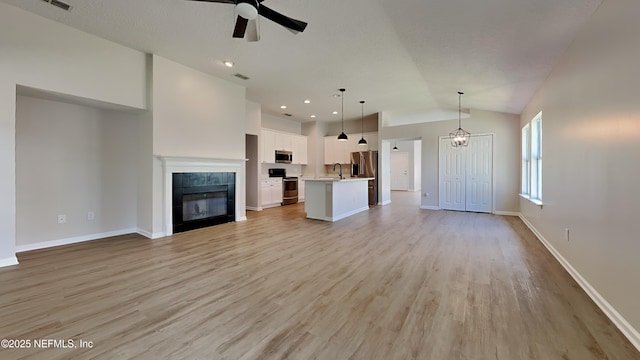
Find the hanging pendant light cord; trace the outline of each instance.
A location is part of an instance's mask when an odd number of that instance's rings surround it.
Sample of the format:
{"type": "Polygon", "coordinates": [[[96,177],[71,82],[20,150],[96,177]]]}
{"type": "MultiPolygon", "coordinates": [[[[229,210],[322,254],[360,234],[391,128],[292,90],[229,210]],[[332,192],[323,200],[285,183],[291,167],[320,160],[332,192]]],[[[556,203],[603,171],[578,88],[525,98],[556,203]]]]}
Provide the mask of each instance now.
{"type": "Polygon", "coordinates": [[[362,138],[363,136],[363,111],[364,101],[361,101],[361,126],[362,138]]]}
{"type": "Polygon", "coordinates": [[[344,93],[345,89],[340,89],[341,92],[342,106],[341,110],[342,114],[342,133],[344,133],[344,93]]]}
{"type": "Polygon", "coordinates": [[[458,92],[459,96],[459,129],[461,129],[461,104],[460,106],[461,102],[461,95],[463,94],[462,92],[458,92]]]}

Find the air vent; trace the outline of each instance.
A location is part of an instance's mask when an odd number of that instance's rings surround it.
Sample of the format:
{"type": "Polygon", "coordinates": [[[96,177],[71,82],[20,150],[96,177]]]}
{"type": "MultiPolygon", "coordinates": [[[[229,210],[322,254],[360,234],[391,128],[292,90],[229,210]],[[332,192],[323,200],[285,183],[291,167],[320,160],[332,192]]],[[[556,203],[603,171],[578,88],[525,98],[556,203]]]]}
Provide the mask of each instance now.
{"type": "Polygon", "coordinates": [[[250,78],[242,74],[238,73],[235,74],[234,75],[234,76],[239,78],[243,80],[247,80],[250,78]]]}
{"type": "Polygon", "coordinates": [[[70,11],[72,8],[72,6],[62,1],[58,0],[41,0],[43,1],[57,7],[66,11],[70,11]]]}

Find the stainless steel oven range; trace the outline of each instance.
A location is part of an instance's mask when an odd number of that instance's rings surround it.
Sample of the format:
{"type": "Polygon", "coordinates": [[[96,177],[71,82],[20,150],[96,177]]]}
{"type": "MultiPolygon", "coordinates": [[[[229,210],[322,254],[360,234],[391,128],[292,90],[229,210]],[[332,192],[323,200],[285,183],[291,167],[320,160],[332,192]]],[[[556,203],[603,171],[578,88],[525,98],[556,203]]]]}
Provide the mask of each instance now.
{"type": "Polygon", "coordinates": [[[298,202],[298,177],[286,177],[286,169],[269,169],[269,177],[283,177],[283,198],[282,205],[294,204],[298,202]]]}

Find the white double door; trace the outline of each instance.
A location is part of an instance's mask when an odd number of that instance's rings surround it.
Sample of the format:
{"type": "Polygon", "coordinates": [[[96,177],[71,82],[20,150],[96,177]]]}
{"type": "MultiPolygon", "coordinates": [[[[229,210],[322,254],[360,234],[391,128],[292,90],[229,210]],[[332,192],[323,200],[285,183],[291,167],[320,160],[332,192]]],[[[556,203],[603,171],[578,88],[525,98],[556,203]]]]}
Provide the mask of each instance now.
{"type": "Polygon", "coordinates": [[[452,147],[449,137],[440,137],[439,152],[439,205],[441,209],[492,213],[493,185],[493,135],[475,135],[470,138],[468,147],[452,147]]]}

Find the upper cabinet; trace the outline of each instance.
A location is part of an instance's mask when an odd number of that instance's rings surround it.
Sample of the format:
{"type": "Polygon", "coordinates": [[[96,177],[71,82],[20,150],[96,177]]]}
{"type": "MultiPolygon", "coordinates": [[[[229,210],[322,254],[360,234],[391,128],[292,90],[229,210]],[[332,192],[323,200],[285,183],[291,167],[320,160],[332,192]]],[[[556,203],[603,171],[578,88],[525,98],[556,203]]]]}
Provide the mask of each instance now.
{"type": "Polygon", "coordinates": [[[272,131],[264,129],[261,129],[261,134],[260,138],[261,146],[261,163],[275,163],[276,136],[276,133],[272,131]]]}
{"type": "Polygon", "coordinates": [[[261,163],[275,163],[275,150],[282,150],[291,151],[293,155],[293,160],[292,164],[297,164],[306,165],[308,161],[307,137],[302,135],[279,132],[263,128],[260,133],[261,149],[261,163]]]}
{"type": "Polygon", "coordinates": [[[292,143],[293,155],[293,164],[299,164],[306,165],[308,162],[308,142],[306,136],[299,135],[292,135],[291,139],[292,143]]]}
{"type": "Polygon", "coordinates": [[[275,132],[275,150],[280,150],[293,151],[293,144],[292,137],[297,135],[288,134],[284,133],[275,132]]]}

